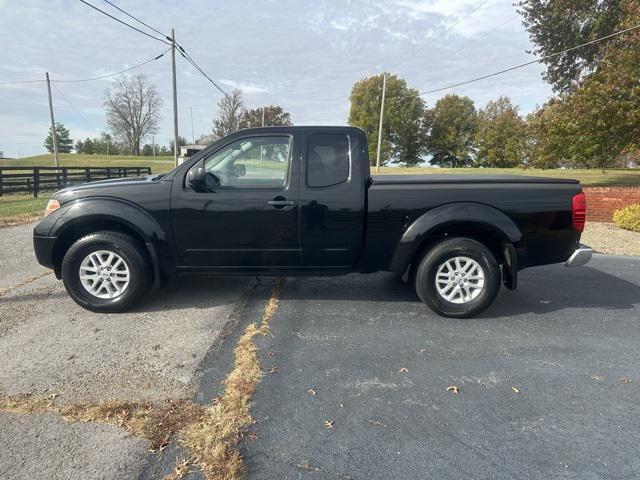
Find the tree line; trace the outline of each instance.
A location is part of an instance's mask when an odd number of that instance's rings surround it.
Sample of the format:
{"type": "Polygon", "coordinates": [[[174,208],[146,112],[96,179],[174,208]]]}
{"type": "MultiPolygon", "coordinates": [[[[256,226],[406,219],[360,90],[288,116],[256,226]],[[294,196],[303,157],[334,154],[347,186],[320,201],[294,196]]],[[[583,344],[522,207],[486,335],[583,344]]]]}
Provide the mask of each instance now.
{"type": "MultiPolygon", "coordinates": [[[[405,80],[395,75],[387,75],[387,96],[382,133],[381,162],[413,166],[427,159],[436,166],[469,167],[603,168],[640,166],[640,33],[635,30],[606,41],[550,57],[554,53],[640,24],[640,0],[555,0],[522,0],[517,5],[535,48],[534,53],[545,58],[546,71],[544,77],[553,87],[555,95],[529,115],[523,116],[507,96],[501,96],[478,109],[471,98],[448,94],[429,107],[414,88],[408,87],[405,80]]],[[[361,79],[352,87],[349,123],[367,131],[371,160],[375,163],[383,74],[361,79]]]]}

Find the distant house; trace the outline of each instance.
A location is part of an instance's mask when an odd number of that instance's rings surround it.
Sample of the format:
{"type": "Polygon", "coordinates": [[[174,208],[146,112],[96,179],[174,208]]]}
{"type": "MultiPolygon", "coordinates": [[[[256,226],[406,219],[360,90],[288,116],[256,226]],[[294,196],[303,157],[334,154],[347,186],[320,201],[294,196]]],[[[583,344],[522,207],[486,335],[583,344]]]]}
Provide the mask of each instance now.
{"type": "Polygon", "coordinates": [[[184,162],[184,161],[197,153],[207,147],[207,145],[200,145],[194,144],[196,145],[186,145],[180,146],[180,154],[178,160],[179,165],[184,162]]]}

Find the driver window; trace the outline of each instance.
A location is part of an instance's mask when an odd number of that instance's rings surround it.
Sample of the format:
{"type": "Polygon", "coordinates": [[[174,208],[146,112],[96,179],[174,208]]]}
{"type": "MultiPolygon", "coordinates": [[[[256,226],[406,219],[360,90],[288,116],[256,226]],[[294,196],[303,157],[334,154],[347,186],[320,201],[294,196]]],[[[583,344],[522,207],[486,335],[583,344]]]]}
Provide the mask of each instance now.
{"type": "Polygon", "coordinates": [[[285,185],[290,153],[290,136],[258,136],[243,138],[238,140],[212,155],[205,160],[206,183],[209,188],[229,187],[242,188],[277,188],[285,185]]]}

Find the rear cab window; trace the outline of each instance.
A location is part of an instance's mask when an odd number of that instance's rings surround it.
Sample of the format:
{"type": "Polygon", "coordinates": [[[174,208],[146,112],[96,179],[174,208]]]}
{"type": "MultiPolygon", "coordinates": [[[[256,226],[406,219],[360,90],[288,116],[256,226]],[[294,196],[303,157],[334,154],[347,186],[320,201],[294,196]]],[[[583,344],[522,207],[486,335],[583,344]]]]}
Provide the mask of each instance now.
{"type": "Polygon", "coordinates": [[[306,183],[310,187],[327,187],[339,184],[349,180],[351,171],[351,164],[350,143],[348,135],[343,133],[315,133],[308,136],[307,165],[306,183]]]}

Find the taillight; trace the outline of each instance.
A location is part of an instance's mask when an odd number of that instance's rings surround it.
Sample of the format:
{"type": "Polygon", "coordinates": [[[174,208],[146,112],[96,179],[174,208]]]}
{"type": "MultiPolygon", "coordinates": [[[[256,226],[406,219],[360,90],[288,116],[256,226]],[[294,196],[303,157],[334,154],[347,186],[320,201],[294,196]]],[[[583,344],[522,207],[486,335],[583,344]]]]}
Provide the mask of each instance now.
{"type": "Polygon", "coordinates": [[[586,218],[586,199],[584,191],[573,196],[572,203],[572,227],[581,233],[584,229],[586,218]]]}

